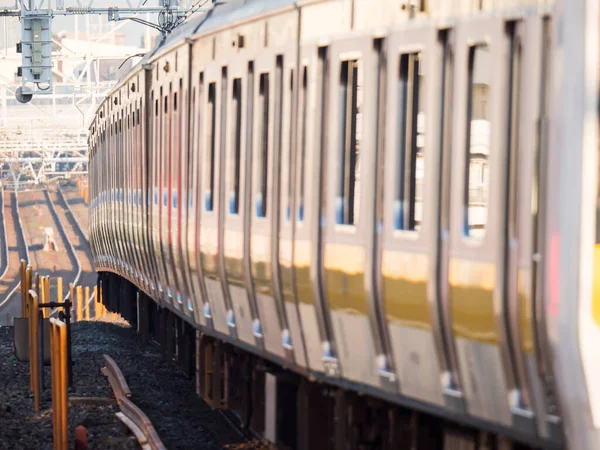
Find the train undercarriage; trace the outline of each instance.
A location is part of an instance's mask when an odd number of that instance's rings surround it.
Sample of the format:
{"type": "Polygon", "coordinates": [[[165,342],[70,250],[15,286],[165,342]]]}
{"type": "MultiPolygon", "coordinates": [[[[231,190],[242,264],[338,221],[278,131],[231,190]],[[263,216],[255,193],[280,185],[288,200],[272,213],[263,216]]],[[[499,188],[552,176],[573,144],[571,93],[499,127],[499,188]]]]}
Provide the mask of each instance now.
{"type": "Polygon", "coordinates": [[[297,373],[195,328],[166,308],[162,307],[131,283],[115,274],[104,272],[99,274],[98,283],[104,305],[112,312],[120,313],[138,333],[159,345],[165,358],[177,364],[188,378],[195,379],[197,394],[213,408],[221,410],[242,431],[261,440],[265,445],[281,449],[316,450],[402,449],[427,450],[522,450],[538,448],[534,443],[521,443],[496,432],[454,422],[448,418],[398,405],[371,395],[323,382],[310,374],[297,373]]]}

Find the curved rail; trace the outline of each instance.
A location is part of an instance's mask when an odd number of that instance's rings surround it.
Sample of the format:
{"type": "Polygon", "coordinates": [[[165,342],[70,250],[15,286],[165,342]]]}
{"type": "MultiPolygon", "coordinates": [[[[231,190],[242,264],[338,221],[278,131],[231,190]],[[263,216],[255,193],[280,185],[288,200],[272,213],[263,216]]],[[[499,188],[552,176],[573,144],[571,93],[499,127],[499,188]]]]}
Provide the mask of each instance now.
{"type": "MultiPolygon", "coordinates": [[[[77,270],[76,276],[73,281],[73,285],[76,286],[78,282],[81,275],[81,264],[78,257],[74,247],[67,234],[54,206],[47,189],[43,189],[44,196],[48,205],[54,220],[57,224],[58,232],[60,233],[61,237],[68,247],[70,255],[70,259],[75,262],[77,270]]],[[[70,298],[70,293],[68,289],[67,292],[63,299],[65,301],[70,298]]],[[[52,312],[53,315],[56,311],[57,307],[52,312]]]]}
{"type": "MultiPolygon", "coordinates": [[[[14,198],[12,201],[12,207],[16,209],[17,225],[17,230],[16,228],[17,236],[17,242],[23,244],[17,246],[24,249],[26,263],[30,265],[29,247],[26,240],[21,218],[19,207],[18,197],[18,193],[16,190],[10,195],[14,194],[14,198]]],[[[15,285],[12,290],[10,290],[5,299],[0,305],[1,308],[10,300],[16,291],[20,289],[20,279],[15,285]]]]}
{"type": "MultiPolygon", "coordinates": [[[[61,189],[59,185],[57,185],[56,194],[57,195],[67,211],[71,217],[67,217],[67,220],[72,221],[75,225],[73,228],[75,233],[79,235],[81,242],[81,237],[83,237],[83,240],[87,248],[87,252],[86,252],[92,268],[94,271],[93,259],[91,256],[91,247],[89,241],[88,235],[84,230],[69,204],[61,189]]],[[[93,292],[87,300],[86,298],[86,307],[90,308],[89,307],[94,297],[93,292]]],[[[81,272],[81,263],[80,265],[80,274],[81,272]]]]}
{"type": "Polygon", "coordinates": [[[117,415],[122,422],[134,433],[142,449],[147,450],[166,450],[156,431],[148,417],[130,400],[131,392],[120,369],[113,359],[109,355],[104,355],[105,365],[102,369],[102,373],[107,377],[121,410],[117,415]]]}
{"type": "Polygon", "coordinates": [[[88,235],[83,229],[79,221],[75,215],[61,189],[59,185],[57,187],[57,193],[63,202],[66,206],[66,207],[70,212],[73,219],[77,226],[78,232],[85,237],[85,238],[88,243],[88,247],[89,245],[89,239],[88,235]]]}

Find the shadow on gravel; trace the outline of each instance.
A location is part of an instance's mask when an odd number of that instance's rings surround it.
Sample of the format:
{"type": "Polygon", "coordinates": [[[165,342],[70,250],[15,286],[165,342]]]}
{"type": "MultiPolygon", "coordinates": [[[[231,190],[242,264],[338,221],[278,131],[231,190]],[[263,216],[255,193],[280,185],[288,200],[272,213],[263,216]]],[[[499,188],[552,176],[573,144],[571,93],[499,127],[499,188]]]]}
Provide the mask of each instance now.
{"type": "MultiPolygon", "coordinates": [[[[118,319],[113,322],[97,320],[74,323],[72,329],[74,387],[69,393],[69,397],[112,397],[112,393],[105,377],[101,373],[104,354],[109,354],[120,367],[132,391],[132,401],[144,411],[152,422],[166,447],[170,449],[210,450],[223,448],[223,445],[241,443],[240,437],[220,415],[216,413],[195,394],[195,381],[186,378],[175,364],[163,360],[158,349],[136,333],[126,322],[118,319]]],[[[0,449],[52,449],[50,367],[45,368],[46,389],[42,394],[42,410],[36,415],[33,410],[33,403],[29,390],[28,364],[17,361],[13,354],[12,327],[0,327],[0,449]]],[[[111,405],[96,405],[92,406],[70,406],[69,411],[69,432],[72,445],[75,427],[82,424],[88,428],[89,449],[115,449],[140,448],[114,414],[119,408],[111,405]]]]}

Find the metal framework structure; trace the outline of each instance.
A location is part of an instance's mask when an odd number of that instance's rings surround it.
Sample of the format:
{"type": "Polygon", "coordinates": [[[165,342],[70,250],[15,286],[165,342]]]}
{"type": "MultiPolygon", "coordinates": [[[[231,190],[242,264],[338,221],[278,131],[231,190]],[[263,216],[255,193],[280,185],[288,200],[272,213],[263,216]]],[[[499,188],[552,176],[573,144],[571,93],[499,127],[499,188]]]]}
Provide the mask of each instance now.
{"type": "Polygon", "coordinates": [[[101,75],[103,66],[116,61],[122,65],[133,57],[141,56],[147,49],[102,44],[102,40],[122,27],[125,22],[113,23],[117,21],[130,20],[156,28],[164,35],[169,33],[192,13],[204,10],[199,7],[211,0],[159,0],[159,6],[147,6],[145,0],[126,0],[127,7],[93,8],[94,0],[85,5],[79,0],[73,6],[64,6],[64,0],[17,0],[17,8],[0,10],[0,16],[17,16],[21,22],[21,41],[17,48],[0,56],[0,69],[2,64],[10,66],[21,78],[21,84],[0,72],[0,184],[17,189],[21,186],[50,182],[56,179],[87,174],[87,125],[99,103],[116,81],[101,75]],[[51,34],[51,20],[56,15],[73,16],[105,13],[113,24],[108,32],[91,35],[89,21],[86,19],[86,41],[73,40],[69,44],[51,34]],[[150,16],[157,16],[157,23],[150,22],[150,16]],[[146,14],[145,19],[138,18],[138,14],[146,14]]]}
{"type": "MultiPolygon", "coordinates": [[[[102,37],[88,35],[88,40],[67,42],[53,38],[53,58],[56,64],[51,71],[55,81],[46,95],[37,97],[31,102],[23,105],[14,100],[19,84],[8,75],[15,71],[21,60],[20,55],[13,51],[0,57],[0,67],[4,68],[4,75],[0,70],[0,181],[4,186],[17,188],[28,185],[49,182],[58,178],[67,178],[87,173],[87,125],[91,116],[115,81],[101,77],[102,67],[108,63],[118,64],[140,54],[144,49],[97,43],[102,37]]],[[[111,27],[113,32],[119,25],[111,27]]]]}
{"type": "Polygon", "coordinates": [[[94,0],[89,0],[88,5],[83,5],[80,0],[75,0],[77,5],[65,6],[64,0],[16,0],[16,8],[0,10],[0,16],[10,16],[19,17],[21,24],[21,41],[17,46],[17,52],[22,54],[22,64],[19,68],[18,74],[22,79],[22,86],[16,90],[15,95],[18,101],[25,103],[31,101],[33,95],[40,95],[49,94],[52,90],[53,77],[52,20],[55,16],[67,16],[96,14],[107,15],[109,21],[131,20],[158,29],[163,36],[171,32],[191,14],[203,10],[200,6],[208,1],[199,0],[189,8],[180,5],[180,0],[159,0],[159,6],[146,6],[147,0],[139,0],[135,6],[130,0],[126,0],[127,4],[126,8],[112,7],[97,8],[93,7],[94,0]],[[158,24],[135,16],[139,14],[158,14],[158,24]]]}

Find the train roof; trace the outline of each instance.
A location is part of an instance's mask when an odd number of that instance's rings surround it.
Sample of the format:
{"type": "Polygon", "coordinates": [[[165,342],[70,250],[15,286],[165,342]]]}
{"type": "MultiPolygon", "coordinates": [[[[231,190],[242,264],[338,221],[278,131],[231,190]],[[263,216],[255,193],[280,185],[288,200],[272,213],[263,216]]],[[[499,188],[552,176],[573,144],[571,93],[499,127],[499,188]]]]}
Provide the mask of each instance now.
{"type": "Polygon", "coordinates": [[[180,44],[187,39],[199,34],[205,34],[223,27],[229,24],[254,18],[269,12],[296,5],[297,0],[229,0],[225,2],[217,2],[207,12],[190,17],[181,25],[176,28],[171,34],[164,39],[160,39],[156,45],[142,57],[140,61],[119,79],[115,86],[119,85],[156,56],[180,44]]]}
{"type": "Polygon", "coordinates": [[[287,7],[291,7],[296,4],[296,0],[228,0],[230,1],[216,3],[213,8],[205,13],[189,19],[182,25],[173,32],[152,51],[152,55],[160,53],[170,47],[178,44],[183,40],[198,34],[202,34],[207,33],[225,26],[229,24],[254,18],[266,13],[272,11],[287,7]]]}

